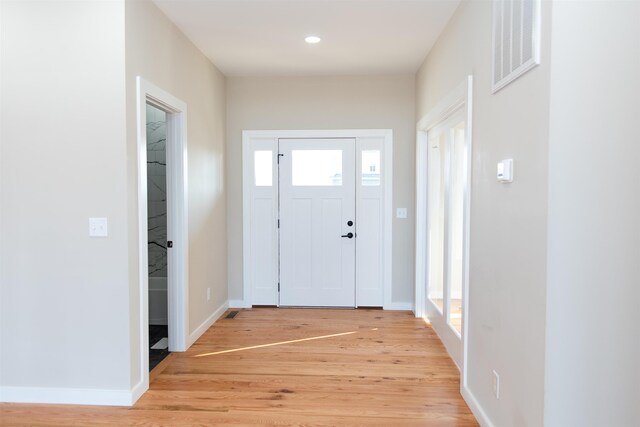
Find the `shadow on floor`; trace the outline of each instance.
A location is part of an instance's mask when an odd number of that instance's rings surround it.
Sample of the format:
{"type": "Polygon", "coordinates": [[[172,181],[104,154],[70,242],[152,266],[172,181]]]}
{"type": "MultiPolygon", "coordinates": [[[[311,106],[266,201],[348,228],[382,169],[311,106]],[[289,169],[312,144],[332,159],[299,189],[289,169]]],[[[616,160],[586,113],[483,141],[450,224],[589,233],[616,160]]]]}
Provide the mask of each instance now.
{"type": "Polygon", "coordinates": [[[168,325],[149,325],[149,371],[153,370],[153,368],[159,364],[163,359],[169,355],[168,344],[166,348],[162,349],[157,348],[155,349],[151,348],[164,338],[167,339],[168,335],[168,325]]]}

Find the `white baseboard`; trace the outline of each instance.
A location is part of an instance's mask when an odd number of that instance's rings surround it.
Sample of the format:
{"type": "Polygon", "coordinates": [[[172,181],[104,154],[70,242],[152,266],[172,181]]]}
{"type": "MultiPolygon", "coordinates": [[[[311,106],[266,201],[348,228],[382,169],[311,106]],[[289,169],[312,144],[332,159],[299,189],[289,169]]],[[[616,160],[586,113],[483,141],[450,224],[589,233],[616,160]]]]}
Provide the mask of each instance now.
{"type": "Polygon", "coordinates": [[[494,427],[494,425],[489,418],[475,397],[467,387],[463,385],[461,392],[463,398],[471,410],[476,419],[481,426],[482,427],[494,427]]]}
{"type": "Polygon", "coordinates": [[[116,390],[61,388],[29,387],[20,387],[2,386],[0,389],[0,402],[15,403],[58,404],[91,405],[114,406],[131,406],[140,396],[135,396],[138,392],[137,387],[133,390],[116,390]]]}
{"type": "MultiPolygon", "coordinates": [[[[145,381],[140,381],[132,390],[131,392],[132,396],[132,400],[131,405],[135,404],[140,397],[149,389],[149,385],[147,380],[146,384],[145,381]]],[[[148,381],[148,375],[146,378],[147,378],[148,381]]]]}
{"type": "Polygon", "coordinates": [[[251,305],[246,304],[244,300],[229,300],[229,308],[251,308],[251,305]]]}
{"type": "MultiPolygon", "coordinates": [[[[383,307],[385,310],[402,311],[413,311],[413,303],[409,302],[395,302],[388,304],[383,307]]],[[[252,305],[246,304],[244,300],[229,300],[228,308],[251,308],[252,305]]]]}
{"type": "Polygon", "coordinates": [[[225,302],[207,319],[197,328],[190,334],[188,339],[187,348],[188,348],[194,343],[212,326],[224,313],[229,307],[229,302],[225,302]]]}
{"type": "Polygon", "coordinates": [[[401,311],[413,311],[413,303],[409,302],[393,302],[383,306],[384,310],[401,311]]]}

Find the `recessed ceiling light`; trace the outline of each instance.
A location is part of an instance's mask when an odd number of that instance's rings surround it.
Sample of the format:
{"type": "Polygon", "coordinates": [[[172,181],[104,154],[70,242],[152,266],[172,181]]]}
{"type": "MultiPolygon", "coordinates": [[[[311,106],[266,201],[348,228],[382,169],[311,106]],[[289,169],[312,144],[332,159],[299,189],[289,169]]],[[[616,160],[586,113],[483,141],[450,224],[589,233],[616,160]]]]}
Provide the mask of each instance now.
{"type": "Polygon", "coordinates": [[[305,37],[305,41],[310,44],[316,44],[320,42],[321,40],[321,38],[317,36],[310,35],[310,36],[305,37]]]}

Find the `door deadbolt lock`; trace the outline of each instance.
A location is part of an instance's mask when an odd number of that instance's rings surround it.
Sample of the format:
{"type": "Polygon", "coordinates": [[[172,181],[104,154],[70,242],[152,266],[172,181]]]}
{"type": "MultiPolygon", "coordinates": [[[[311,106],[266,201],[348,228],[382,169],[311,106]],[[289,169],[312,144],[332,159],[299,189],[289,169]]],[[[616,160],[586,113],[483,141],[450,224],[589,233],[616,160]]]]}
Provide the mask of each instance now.
{"type": "Polygon", "coordinates": [[[353,221],[349,220],[347,223],[347,224],[349,227],[353,226],[353,221]]]}

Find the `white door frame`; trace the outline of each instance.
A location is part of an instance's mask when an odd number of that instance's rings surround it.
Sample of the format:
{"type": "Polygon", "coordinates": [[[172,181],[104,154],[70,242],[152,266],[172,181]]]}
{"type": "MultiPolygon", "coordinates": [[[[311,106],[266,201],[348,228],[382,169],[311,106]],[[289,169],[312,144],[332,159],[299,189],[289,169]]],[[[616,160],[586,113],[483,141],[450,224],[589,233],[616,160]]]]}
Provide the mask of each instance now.
{"type": "MultiPolygon", "coordinates": [[[[428,132],[461,108],[465,108],[465,141],[467,148],[467,164],[470,172],[472,163],[472,105],[473,77],[470,75],[461,83],[424,117],[418,122],[417,129],[416,164],[416,257],[415,288],[416,307],[415,311],[416,317],[426,318],[428,301],[426,287],[426,282],[429,265],[426,265],[429,256],[428,233],[429,225],[426,221],[428,210],[428,191],[427,172],[429,145],[428,132]]],[[[461,390],[467,389],[467,352],[468,348],[469,290],[470,223],[471,209],[471,173],[467,173],[464,189],[463,286],[462,292],[463,296],[462,349],[461,384],[461,390]]]]}
{"type": "Polygon", "coordinates": [[[167,168],[167,236],[173,243],[173,248],[167,251],[168,263],[168,307],[169,351],[183,351],[187,350],[188,324],[188,238],[187,135],[186,131],[187,115],[187,104],[137,75],[137,149],[138,205],[139,279],[140,365],[143,387],[146,391],[149,385],[148,300],[148,229],[147,206],[147,164],[146,105],[151,104],[167,113],[167,141],[166,146],[167,168]]]}
{"type": "MultiPolygon", "coordinates": [[[[252,307],[252,284],[250,267],[251,257],[251,228],[252,200],[251,195],[253,175],[252,167],[253,163],[252,148],[254,144],[268,144],[272,145],[280,139],[347,138],[354,138],[365,149],[370,149],[373,140],[383,141],[380,147],[382,158],[382,164],[383,172],[381,185],[383,189],[382,213],[383,217],[382,248],[381,262],[383,266],[382,281],[383,294],[382,305],[384,309],[397,309],[392,300],[392,224],[393,140],[392,129],[348,129],[344,130],[293,130],[243,131],[243,284],[243,299],[230,302],[235,307],[252,307]]],[[[277,171],[273,170],[273,182],[277,184],[277,171]]],[[[356,190],[356,201],[360,196],[357,185],[356,190]]],[[[356,166],[356,174],[360,165],[359,161],[356,166]]],[[[277,198],[277,190],[272,195],[277,198]]]]}

